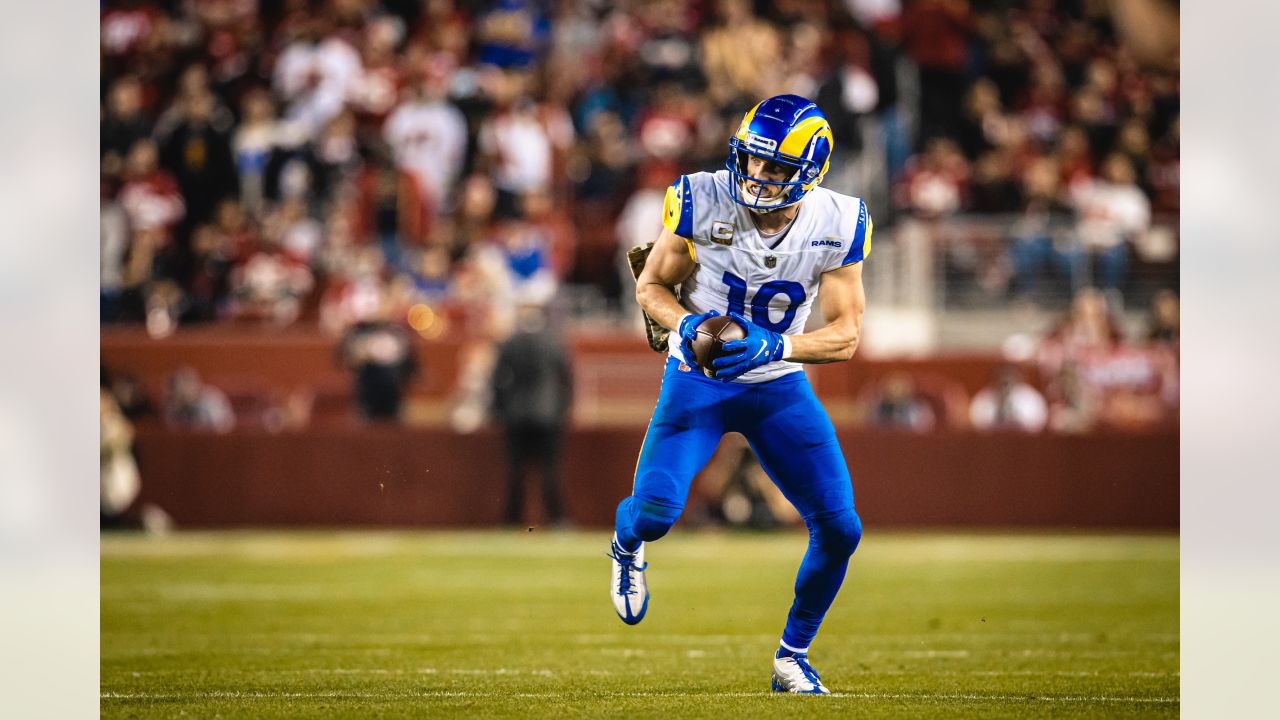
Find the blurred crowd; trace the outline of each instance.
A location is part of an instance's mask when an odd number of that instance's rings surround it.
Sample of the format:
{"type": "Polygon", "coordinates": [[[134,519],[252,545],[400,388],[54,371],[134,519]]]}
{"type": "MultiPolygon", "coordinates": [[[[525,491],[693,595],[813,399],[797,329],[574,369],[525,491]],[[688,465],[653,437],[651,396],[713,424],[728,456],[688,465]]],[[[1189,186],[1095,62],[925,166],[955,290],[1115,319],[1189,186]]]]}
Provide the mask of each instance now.
{"type": "Polygon", "coordinates": [[[867,386],[857,402],[857,422],[870,426],[925,432],[971,428],[978,431],[1078,434],[1100,430],[1123,431],[1150,431],[1177,427],[1179,419],[1179,300],[1169,291],[1156,293],[1141,331],[1125,334],[1108,306],[1103,291],[1091,288],[1077,293],[1069,310],[1046,334],[1025,351],[1013,345],[1007,355],[1017,356],[995,370],[988,384],[970,397],[954,378],[898,370],[867,386]]]}
{"type": "Polygon", "coordinates": [[[517,305],[555,306],[561,286],[587,287],[618,304],[629,297],[618,249],[653,239],[658,229],[663,190],[677,174],[722,166],[726,139],[744,111],[771,93],[792,92],[816,99],[829,118],[838,144],[826,186],[867,197],[881,230],[903,217],[929,222],[958,213],[1006,213],[1019,218],[1006,240],[1018,291],[1033,286],[1042,267],[1067,267],[1074,287],[1120,288],[1155,214],[1178,212],[1178,70],[1175,58],[1133,52],[1111,3],[1094,0],[779,0],[651,0],[111,0],[101,7],[101,310],[103,323],[143,323],[152,335],[165,336],[181,324],[232,320],[281,326],[311,320],[337,336],[362,323],[396,323],[425,337],[501,338],[509,332],[517,305]]]}

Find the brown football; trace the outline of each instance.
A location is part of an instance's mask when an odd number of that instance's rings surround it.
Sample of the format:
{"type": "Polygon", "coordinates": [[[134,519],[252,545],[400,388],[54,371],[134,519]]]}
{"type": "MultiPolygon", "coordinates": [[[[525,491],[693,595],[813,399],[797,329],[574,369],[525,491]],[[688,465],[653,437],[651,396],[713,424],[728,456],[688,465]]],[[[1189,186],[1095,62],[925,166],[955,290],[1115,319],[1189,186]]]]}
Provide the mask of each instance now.
{"type": "Polygon", "coordinates": [[[722,347],[724,342],[745,338],[745,329],[737,322],[724,314],[706,319],[697,328],[697,335],[691,342],[696,361],[707,377],[712,377],[711,362],[724,354],[722,347]]]}

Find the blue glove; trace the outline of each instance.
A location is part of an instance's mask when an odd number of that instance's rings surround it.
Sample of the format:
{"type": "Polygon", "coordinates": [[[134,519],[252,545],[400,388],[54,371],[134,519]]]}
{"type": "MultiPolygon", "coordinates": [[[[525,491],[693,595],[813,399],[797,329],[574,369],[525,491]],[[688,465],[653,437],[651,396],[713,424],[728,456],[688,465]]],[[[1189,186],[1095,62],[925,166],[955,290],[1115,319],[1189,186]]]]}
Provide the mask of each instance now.
{"type": "Polygon", "coordinates": [[[696,357],[691,344],[696,337],[698,326],[706,320],[719,314],[715,309],[706,313],[686,316],[680,321],[677,334],[680,338],[680,346],[687,365],[694,368],[698,368],[696,357]]]}
{"type": "Polygon", "coordinates": [[[723,343],[722,348],[727,354],[715,359],[712,364],[716,380],[731,381],[751,370],[765,364],[782,359],[784,348],[783,335],[754,324],[736,312],[730,312],[729,316],[745,328],[746,338],[739,340],[734,340],[723,343]]]}

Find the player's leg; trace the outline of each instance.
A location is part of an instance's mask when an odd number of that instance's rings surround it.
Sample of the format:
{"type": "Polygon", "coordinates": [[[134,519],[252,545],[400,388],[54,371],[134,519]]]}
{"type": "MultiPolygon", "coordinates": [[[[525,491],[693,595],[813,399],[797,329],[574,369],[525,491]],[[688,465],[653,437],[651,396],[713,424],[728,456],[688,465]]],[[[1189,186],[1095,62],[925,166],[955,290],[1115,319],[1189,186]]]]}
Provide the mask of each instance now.
{"type": "Polygon", "coordinates": [[[801,514],[809,532],[809,545],[796,577],[794,603],[789,611],[775,668],[775,689],[808,692],[826,691],[804,658],[845,577],[849,559],[861,540],[861,522],[855,510],[850,475],[831,422],[804,376],[798,373],[761,386],[752,393],[754,412],[737,416],[751,418],[742,428],[767,473],[801,514]]]}
{"type": "Polygon", "coordinates": [[[672,360],[664,376],[661,391],[638,458],[632,493],[617,508],[615,528],[620,547],[626,551],[636,550],[640,543],[656,540],[664,536],[683,510],[693,477],[709,461],[725,431],[720,403],[727,386],[692,371],[680,371],[672,360]]]}
{"type": "Polygon", "coordinates": [[[504,514],[504,522],[509,525],[516,525],[522,522],[524,501],[524,475],[523,470],[527,454],[528,441],[524,436],[525,430],[523,426],[509,424],[504,430],[508,462],[508,476],[506,500],[504,514]]]}
{"type": "Polygon", "coordinates": [[[613,564],[611,579],[611,595],[619,617],[629,624],[639,623],[647,611],[649,597],[645,578],[644,543],[664,537],[683,509],[693,477],[709,460],[724,431],[720,401],[727,386],[691,371],[679,371],[677,363],[669,360],[658,400],[638,458],[632,494],[620,502],[616,513],[615,534],[610,551],[613,564]]]}
{"type": "Polygon", "coordinates": [[[540,424],[538,430],[538,452],[540,453],[542,490],[544,506],[549,524],[562,525],[567,521],[564,513],[561,489],[561,464],[562,429],[559,425],[549,424],[540,424]]]}

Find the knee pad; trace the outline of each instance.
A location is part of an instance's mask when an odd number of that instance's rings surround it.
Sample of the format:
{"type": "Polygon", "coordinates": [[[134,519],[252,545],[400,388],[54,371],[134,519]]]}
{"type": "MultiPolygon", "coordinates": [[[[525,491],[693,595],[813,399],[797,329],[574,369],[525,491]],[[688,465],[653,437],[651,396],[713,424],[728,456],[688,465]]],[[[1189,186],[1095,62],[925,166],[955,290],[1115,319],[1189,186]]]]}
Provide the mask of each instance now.
{"type": "Polygon", "coordinates": [[[660,539],[668,532],[680,514],[683,508],[655,502],[635,496],[631,496],[623,500],[618,509],[619,520],[630,526],[634,535],[643,541],[648,542],[660,539]]]}
{"type": "Polygon", "coordinates": [[[854,509],[849,508],[834,513],[813,518],[807,521],[811,540],[828,552],[849,556],[855,552],[862,537],[862,525],[859,517],[854,509]]]}

